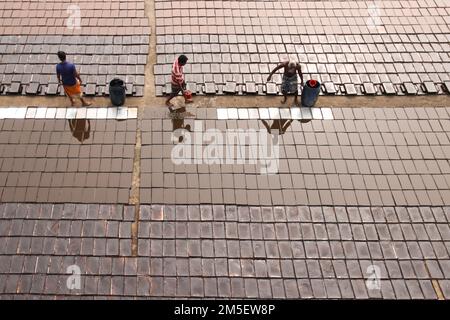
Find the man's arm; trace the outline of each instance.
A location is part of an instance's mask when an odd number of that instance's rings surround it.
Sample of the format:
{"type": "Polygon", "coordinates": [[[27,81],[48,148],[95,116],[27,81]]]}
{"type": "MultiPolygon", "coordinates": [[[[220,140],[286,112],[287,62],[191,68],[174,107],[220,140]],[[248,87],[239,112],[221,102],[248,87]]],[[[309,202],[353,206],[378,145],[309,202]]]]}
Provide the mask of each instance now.
{"type": "Polygon", "coordinates": [[[304,83],[303,80],[303,76],[301,68],[301,65],[299,64],[297,64],[297,70],[301,80],[301,83],[302,87],[304,83]]]}
{"type": "Polygon", "coordinates": [[[182,94],[184,95],[186,90],[185,89],[185,81],[183,80],[181,80],[178,82],[177,83],[181,89],[182,94]]]}
{"type": "Polygon", "coordinates": [[[281,63],[276,67],[275,67],[269,75],[267,79],[267,81],[270,81],[273,74],[279,70],[285,67],[286,67],[286,63],[281,63]]]}
{"type": "Polygon", "coordinates": [[[82,84],[82,81],[80,76],[77,70],[75,69],[74,68],[75,78],[78,79],[80,84],[82,84]]]}
{"type": "Polygon", "coordinates": [[[183,76],[183,80],[181,80],[180,86],[182,90],[182,94],[184,95],[185,91],[185,87],[184,74],[183,76]]]}
{"type": "Polygon", "coordinates": [[[58,68],[58,64],[56,67],[56,73],[59,85],[60,84],[62,84],[61,75],[59,72],[58,68]]]}

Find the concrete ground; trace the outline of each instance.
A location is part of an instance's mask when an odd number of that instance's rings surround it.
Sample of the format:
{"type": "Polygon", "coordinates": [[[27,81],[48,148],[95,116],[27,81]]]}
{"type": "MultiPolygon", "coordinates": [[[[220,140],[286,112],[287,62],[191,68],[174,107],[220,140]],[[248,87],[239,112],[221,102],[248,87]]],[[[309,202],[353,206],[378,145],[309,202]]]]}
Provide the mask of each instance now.
{"type": "MultiPolygon", "coordinates": [[[[67,29],[65,8],[58,0],[36,8],[24,1],[21,6],[5,0],[1,8],[11,13],[9,24],[18,28],[0,28],[0,59],[0,215],[0,299],[270,298],[383,299],[450,299],[450,103],[445,88],[449,71],[448,28],[449,7],[447,1],[385,1],[377,7],[366,1],[183,1],[175,3],[191,13],[187,21],[172,1],[139,1],[82,3],[83,22],[81,29],[67,29]],[[281,59],[285,53],[296,54],[303,65],[306,79],[316,78],[337,88],[337,95],[322,95],[313,109],[280,104],[279,91],[269,95],[260,80],[266,78],[267,57],[281,59]],[[69,109],[67,97],[50,94],[54,88],[52,50],[64,46],[84,69],[82,73],[93,107],[69,109]],[[170,115],[161,96],[168,74],[165,69],[174,57],[176,44],[192,57],[186,79],[198,94],[185,113],[170,115]],[[245,163],[219,161],[208,163],[203,152],[212,140],[196,140],[196,132],[212,133],[223,138],[241,132],[237,149],[243,151],[245,163]],[[105,73],[89,58],[97,54],[102,66],[114,67],[133,89],[122,108],[111,107],[109,98],[102,94],[108,77],[117,75],[105,73]],[[276,172],[264,172],[265,162],[251,153],[262,145],[244,140],[251,131],[262,134],[276,151],[276,172]],[[183,145],[179,139],[181,133],[185,144],[204,147],[177,163],[173,151],[183,145]],[[318,15],[318,32],[299,39],[295,38],[318,15]],[[363,95],[358,91],[367,81],[380,91],[375,96],[363,95]],[[33,12],[43,10],[52,14],[26,24],[22,15],[33,18],[33,12]],[[211,58],[214,53],[225,66],[215,78],[211,58]],[[242,94],[243,88],[254,82],[262,91],[253,95],[242,94]],[[79,37],[86,37],[82,53],[68,45],[79,37]],[[419,95],[403,95],[401,87],[410,82],[419,95]],[[265,65],[250,77],[245,65],[265,65]],[[386,83],[393,84],[394,95],[380,93],[386,83]],[[261,27],[266,27],[268,37],[255,41],[261,27]],[[19,60],[36,72],[31,80],[19,60]],[[237,85],[235,94],[222,94],[225,87],[237,85]],[[21,93],[8,92],[15,83],[20,83],[21,93]],[[282,11],[303,17],[292,22],[282,11]],[[423,90],[424,83],[437,90],[434,95],[423,90]],[[345,90],[355,87],[359,94],[351,97],[345,90]],[[109,55],[117,57],[117,62],[100,60],[109,55]],[[127,18],[132,27],[117,24],[127,18]],[[33,89],[41,90],[41,95],[32,94],[33,89]]],[[[180,96],[174,104],[184,105],[180,96]]],[[[227,144],[236,148],[236,140],[227,144]]]]}

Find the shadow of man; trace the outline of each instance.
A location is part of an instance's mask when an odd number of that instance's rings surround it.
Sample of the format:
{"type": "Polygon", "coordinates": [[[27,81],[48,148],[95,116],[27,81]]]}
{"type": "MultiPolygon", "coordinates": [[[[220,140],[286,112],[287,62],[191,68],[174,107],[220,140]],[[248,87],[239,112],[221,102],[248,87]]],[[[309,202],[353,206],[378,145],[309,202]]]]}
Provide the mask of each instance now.
{"type": "MultiPolygon", "coordinates": [[[[290,119],[279,119],[273,120],[273,122],[270,126],[269,123],[265,120],[260,119],[262,122],[269,134],[279,135],[283,135],[291,125],[294,120],[290,119]]],[[[307,123],[311,121],[311,119],[300,119],[302,120],[297,120],[301,123],[307,123]]]]}
{"type": "Polygon", "coordinates": [[[286,131],[290,126],[293,121],[294,120],[288,119],[277,119],[272,121],[274,122],[270,126],[269,123],[265,120],[261,120],[263,124],[267,130],[269,134],[277,134],[281,135],[285,133],[286,131]]]}

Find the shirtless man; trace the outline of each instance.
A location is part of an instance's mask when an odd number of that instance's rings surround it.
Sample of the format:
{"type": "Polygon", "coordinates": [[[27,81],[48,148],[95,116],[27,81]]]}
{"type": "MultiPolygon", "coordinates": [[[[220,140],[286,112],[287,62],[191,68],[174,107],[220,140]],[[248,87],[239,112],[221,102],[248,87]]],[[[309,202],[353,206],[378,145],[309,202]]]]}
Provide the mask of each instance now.
{"type": "Polygon", "coordinates": [[[300,77],[301,81],[301,85],[303,85],[303,77],[300,64],[294,61],[285,61],[287,62],[280,63],[270,74],[267,79],[268,83],[271,79],[273,74],[284,67],[284,72],[282,80],[282,84],[281,89],[284,97],[282,101],[282,104],[286,103],[288,93],[291,93],[295,95],[294,104],[299,106],[298,95],[298,83],[297,72],[300,77]]]}

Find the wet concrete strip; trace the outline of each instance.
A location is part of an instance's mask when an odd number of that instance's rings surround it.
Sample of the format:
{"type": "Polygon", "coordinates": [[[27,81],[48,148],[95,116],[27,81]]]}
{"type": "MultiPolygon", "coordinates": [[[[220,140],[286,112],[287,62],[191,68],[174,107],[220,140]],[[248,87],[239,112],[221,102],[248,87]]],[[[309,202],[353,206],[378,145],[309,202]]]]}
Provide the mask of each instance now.
{"type": "Polygon", "coordinates": [[[143,107],[139,108],[137,125],[136,128],[136,143],[134,151],[133,168],[132,183],[129,202],[130,204],[135,205],[135,211],[134,222],[132,223],[131,230],[132,241],[131,246],[132,255],[137,256],[138,252],[138,234],[139,226],[140,204],[140,174],[141,154],[142,138],[141,127],[142,123],[143,107]]]}
{"type": "MultiPolygon", "coordinates": [[[[448,95],[428,95],[424,96],[375,96],[371,97],[363,96],[350,97],[342,96],[319,96],[316,106],[337,107],[371,107],[375,108],[380,107],[427,107],[450,106],[450,100],[448,95]]],[[[194,96],[194,103],[189,106],[194,107],[258,107],[291,106],[292,98],[288,100],[289,104],[281,105],[281,96],[194,96]]],[[[0,106],[36,106],[59,107],[69,107],[70,103],[67,97],[4,96],[0,96],[0,106]]],[[[126,97],[125,106],[146,106],[144,108],[163,107],[165,102],[165,98],[152,96],[149,89],[143,98],[131,97],[126,97]]],[[[96,97],[91,99],[93,106],[102,107],[112,106],[108,97],[96,97]]],[[[180,98],[175,98],[173,102],[178,106],[182,104],[182,99],[180,95],[180,98]]]]}

